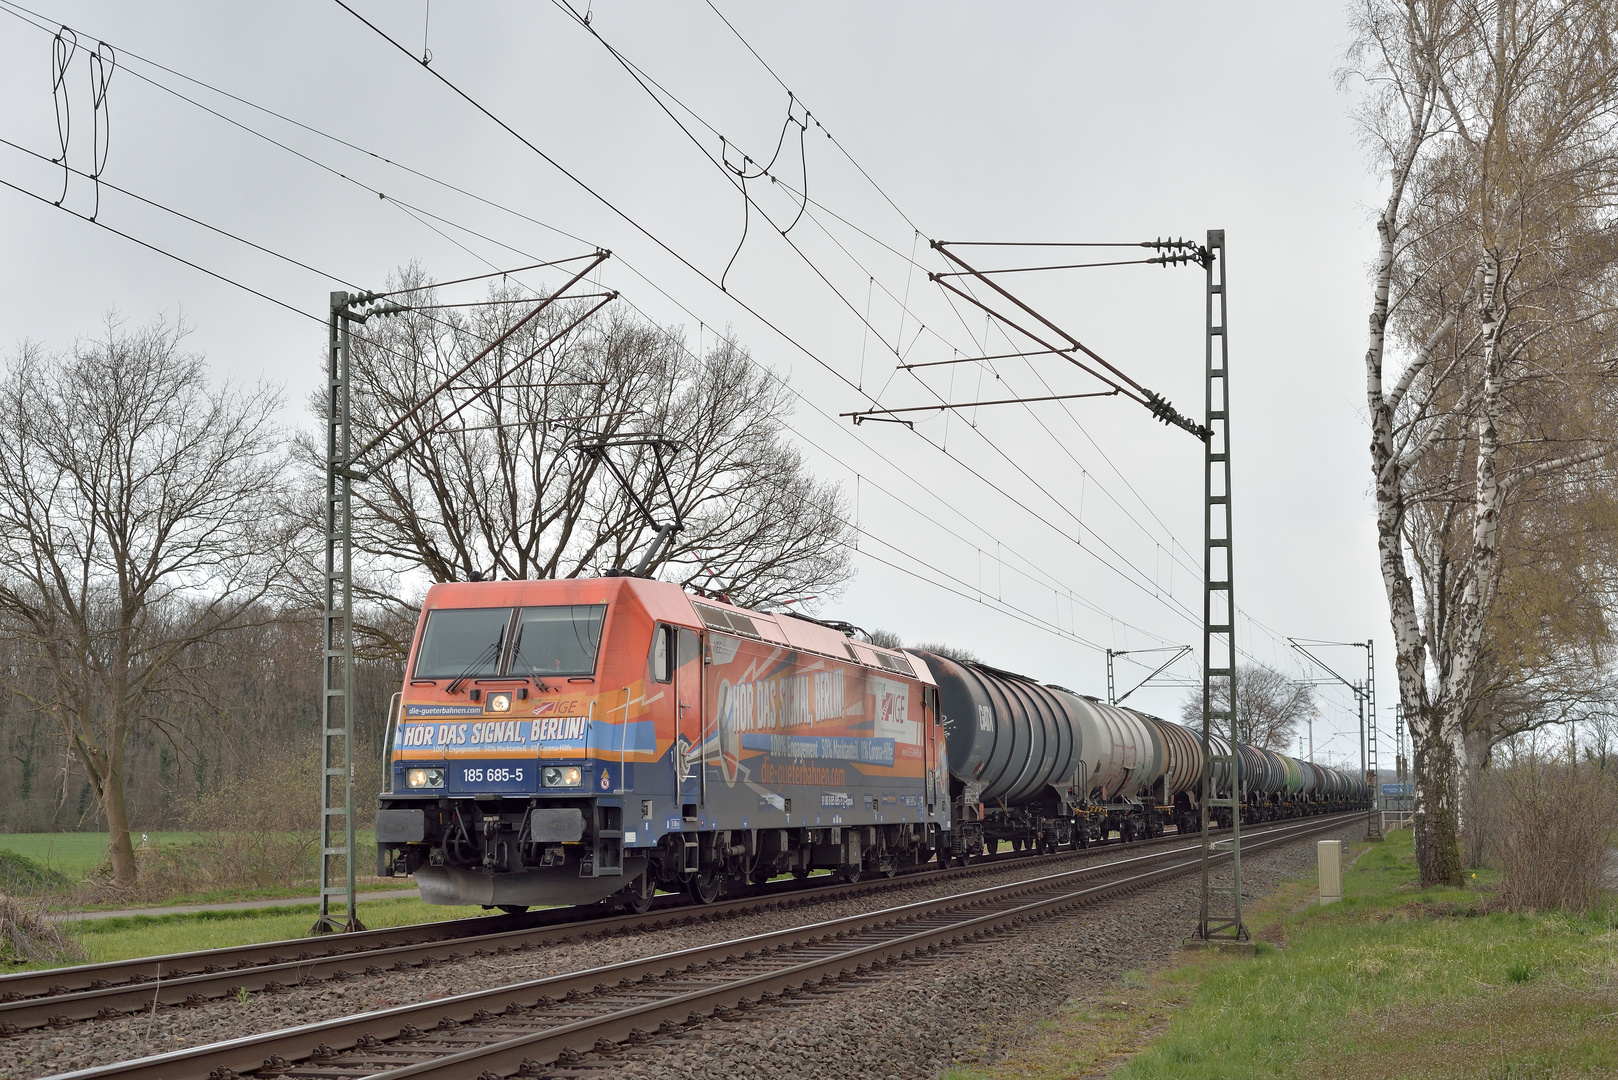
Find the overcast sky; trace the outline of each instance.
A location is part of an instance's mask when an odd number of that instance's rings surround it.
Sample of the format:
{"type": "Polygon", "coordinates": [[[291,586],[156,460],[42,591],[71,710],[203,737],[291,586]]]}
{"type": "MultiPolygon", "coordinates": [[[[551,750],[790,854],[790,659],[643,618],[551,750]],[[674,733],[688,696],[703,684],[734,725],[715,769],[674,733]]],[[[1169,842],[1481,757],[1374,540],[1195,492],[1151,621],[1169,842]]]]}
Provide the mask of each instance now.
{"type": "MultiPolygon", "coordinates": [[[[819,613],[975,651],[985,662],[1102,696],[1106,650],[1200,644],[1201,444],[1118,397],[999,407],[899,424],[852,425],[837,414],[865,407],[1077,393],[1100,387],[1053,356],[896,373],[895,364],[1025,350],[926,279],[942,265],[929,240],[1130,241],[1226,229],[1228,241],[1236,575],[1242,649],[1297,673],[1285,636],[1377,642],[1384,765],[1392,767],[1393,665],[1369,496],[1362,366],[1377,192],[1334,75],[1348,31],[1334,4],[718,4],[746,45],[704,0],[593,3],[588,30],[559,5],[354,0],[355,10],[411,51],[410,58],[332,0],[246,4],[29,1],[31,15],[0,0],[1,137],[0,178],[44,199],[0,188],[0,347],[31,339],[66,348],[114,309],[131,322],[183,316],[218,376],[281,385],[296,425],[321,377],[327,293],[347,285],[375,288],[412,259],[439,281],[610,248],[600,281],[692,341],[729,330],[800,396],[789,426],[816,472],[843,483],[861,530],[857,578],[819,613]],[[787,133],[773,173],[815,200],[786,238],[754,211],[744,243],[742,196],[707,155],[768,162],[787,133]],[[82,46],[66,70],[70,163],[88,173],[104,151],[101,189],[47,162],[60,153],[51,48],[62,23],[82,46]],[[91,53],[103,41],[117,51],[102,110],[93,109],[91,53]],[[435,72],[497,116],[545,156],[479,113],[435,72]],[[661,104],[607,48],[669,94],[661,104]],[[197,264],[189,267],[109,229],[197,264]]],[[[1039,310],[1128,374],[1201,419],[1204,279],[1200,269],[1129,266],[1007,278],[1039,310]]],[[[1325,689],[1314,735],[1317,761],[1359,762],[1352,695],[1325,689]]],[[[747,188],[783,228],[798,206],[787,188],[758,178],[747,188]]],[[[1177,717],[1184,687],[1149,685],[1129,703],[1177,717]]],[[[1119,659],[1120,693],[1169,654],[1119,659]]],[[[1323,652],[1349,677],[1364,677],[1364,649],[1323,652]]],[[[983,264],[1008,265],[1029,253],[983,251],[983,264]]],[[[1088,261],[1095,252],[1056,250],[1052,262],[1088,261]]],[[[529,284],[558,283],[552,271],[521,274],[529,284]]]]}

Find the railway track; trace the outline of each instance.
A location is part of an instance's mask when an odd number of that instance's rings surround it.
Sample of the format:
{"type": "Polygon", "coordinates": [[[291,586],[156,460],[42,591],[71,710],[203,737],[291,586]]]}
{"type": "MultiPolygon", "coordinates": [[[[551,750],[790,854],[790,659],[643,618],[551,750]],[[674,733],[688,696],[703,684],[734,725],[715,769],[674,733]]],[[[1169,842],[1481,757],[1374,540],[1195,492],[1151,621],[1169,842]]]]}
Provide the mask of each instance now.
{"type": "MultiPolygon", "coordinates": [[[[220,1080],[246,1076],[330,1080],[376,1076],[454,1078],[546,1075],[550,1068],[577,1064],[584,1053],[617,1054],[708,1021],[766,1008],[944,950],[1137,890],[1199,868],[1200,844],[1183,841],[1163,849],[1061,870],[1006,884],[827,921],[416,1004],[351,1016],[63,1075],[62,1080],[178,1080],[207,1077],[220,1080]]],[[[1334,816],[1256,828],[1243,843],[1246,854],[1344,827],[1344,816],[1334,816]]]]}
{"type": "Polygon", "coordinates": [[[868,878],[856,883],[806,885],[795,882],[770,883],[709,905],[693,905],[674,895],[660,895],[652,910],[642,915],[601,915],[599,907],[552,909],[520,915],[499,915],[121,961],[0,976],[0,1037],[42,1027],[62,1027],[162,1005],[196,1005],[244,992],[271,992],[304,983],[461,960],[467,957],[529,949],[574,938],[653,930],[701,919],[713,919],[875,894],[911,883],[919,875],[935,880],[969,879],[1013,864],[1034,868],[1095,859],[1120,850],[1149,850],[1186,843],[1186,838],[1171,834],[1154,839],[1072,850],[1041,857],[1015,853],[984,857],[966,866],[940,871],[931,863],[902,871],[893,878],[868,878]]]}

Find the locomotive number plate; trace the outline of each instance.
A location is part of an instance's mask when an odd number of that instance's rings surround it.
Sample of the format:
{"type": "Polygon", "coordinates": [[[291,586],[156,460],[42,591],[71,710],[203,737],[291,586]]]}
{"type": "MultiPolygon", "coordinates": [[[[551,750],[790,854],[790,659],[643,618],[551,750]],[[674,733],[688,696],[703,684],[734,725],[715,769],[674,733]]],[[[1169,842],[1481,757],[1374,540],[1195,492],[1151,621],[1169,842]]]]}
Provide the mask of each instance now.
{"type": "Polygon", "coordinates": [[[480,761],[463,763],[452,762],[449,767],[449,790],[461,792],[532,792],[538,787],[538,768],[533,761],[517,762],[480,761]]]}

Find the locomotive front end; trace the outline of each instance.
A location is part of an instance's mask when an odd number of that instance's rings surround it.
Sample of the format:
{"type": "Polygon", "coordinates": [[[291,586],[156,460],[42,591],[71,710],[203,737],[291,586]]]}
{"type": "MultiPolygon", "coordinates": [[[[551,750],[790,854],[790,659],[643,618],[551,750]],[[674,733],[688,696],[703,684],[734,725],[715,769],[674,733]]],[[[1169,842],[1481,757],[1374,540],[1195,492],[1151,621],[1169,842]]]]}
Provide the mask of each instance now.
{"type": "Polygon", "coordinates": [[[538,903],[591,903],[616,893],[644,871],[644,859],[625,852],[624,809],[627,773],[656,746],[651,731],[638,731],[626,709],[634,674],[615,670],[624,656],[646,656],[652,626],[643,608],[612,579],[592,581],[454,583],[434,586],[426,598],[397,712],[391,721],[390,788],[381,795],[377,820],[378,874],[415,876],[425,901],[441,904],[474,904],[516,910],[538,903]]]}

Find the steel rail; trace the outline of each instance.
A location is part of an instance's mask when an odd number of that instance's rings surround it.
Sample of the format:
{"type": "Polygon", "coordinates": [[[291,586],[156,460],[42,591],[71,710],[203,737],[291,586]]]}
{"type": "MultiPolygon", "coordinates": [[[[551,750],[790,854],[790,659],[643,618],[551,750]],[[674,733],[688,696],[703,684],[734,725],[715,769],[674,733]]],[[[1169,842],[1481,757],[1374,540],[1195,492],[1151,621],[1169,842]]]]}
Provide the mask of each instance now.
{"type": "MultiPolygon", "coordinates": [[[[482,1070],[514,1071],[539,1062],[655,1037],[738,1007],[747,1008],[818,981],[833,982],[875,967],[1148,885],[1200,867],[1200,843],[1175,848],[876,911],[375,1012],[355,1015],[62,1075],[60,1080],[166,1080],[210,1076],[220,1080],[250,1071],[264,1077],[475,1076],[482,1070]],[[536,1009],[562,1016],[527,1016],[536,1009]]],[[[1343,827],[1340,814],[1271,826],[1256,834],[1250,851],[1343,827]]]]}
{"type": "MultiPolygon", "coordinates": [[[[205,951],[180,955],[187,960],[212,960],[198,972],[170,966],[165,977],[161,960],[132,962],[152,970],[116,985],[101,976],[78,988],[60,982],[60,971],[30,973],[34,983],[55,978],[44,994],[0,1002],[0,1037],[42,1027],[66,1027],[78,1022],[114,1018],[126,1012],[161,1005],[198,1005],[242,992],[276,992],[298,984],[406,968],[525,949],[579,937],[650,931],[703,919],[730,917],[876,893],[908,884],[933,864],[922,864],[901,876],[811,887],[791,886],[699,906],[670,895],[667,903],[652,913],[579,918],[580,908],[554,908],[555,916],[539,925],[522,925],[523,916],[485,917],[457,922],[517,927],[505,929],[481,925],[472,933],[421,940],[381,930],[343,936],[348,940],[377,934],[367,947],[318,953],[306,951],[310,941],[342,941],[338,938],[306,939],[248,947],[244,950],[205,951]],[[226,966],[217,961],[244,951],[260,958],[226,966]],[[305,951],[290,961],[282,955],[289,945],[305,945],[305,951]]],[[[944,881],[993,871],[1017,856],[1013,855],[932,875],[944,881]]],[[[1090,848],[1028,859],[1028,866],[1070,860],[1088,851],[1100,855],[1106,848],[1090,848]]],[[[1175,836],[1128,844],[1154,846],[1180,838],[1175,836]]],[[[454,924],[413,924],[412,930],[454,924]]]]}
{"type": "Polygon", "coordinates": [[[1010,863],[1042,865],[1119,850],[1144,850],[1185,839],[1175,832],[1161,837],[1072,849],[1041,857],[1018,851],[981,857],[967,866],[939,872],[932,862],[902,869],[893,878],[873,877],[854,883],[781,882],[760,886],[737,886],[735,894],[714,904],[698,905],[675,893],[657,896],[652,910],[642,915],[602,915],[597,905],[548,909],[520,915],[503,914],[364,931],[34,971],[0,976],[0,1036],[45,1026],[59,1026],[113,1015],[113,1010],[191,1003],[232,994],[343,974],[365,973],[381,957],[394,964],[413,956],[426,960],[458,958],[461,949],[474,946],[511,947],[552,942],[576,936],[659,929],[698,917],[722,917],[872,893],[903,886],[918,875],[940,880],[980,875],[1010,863]]]}

